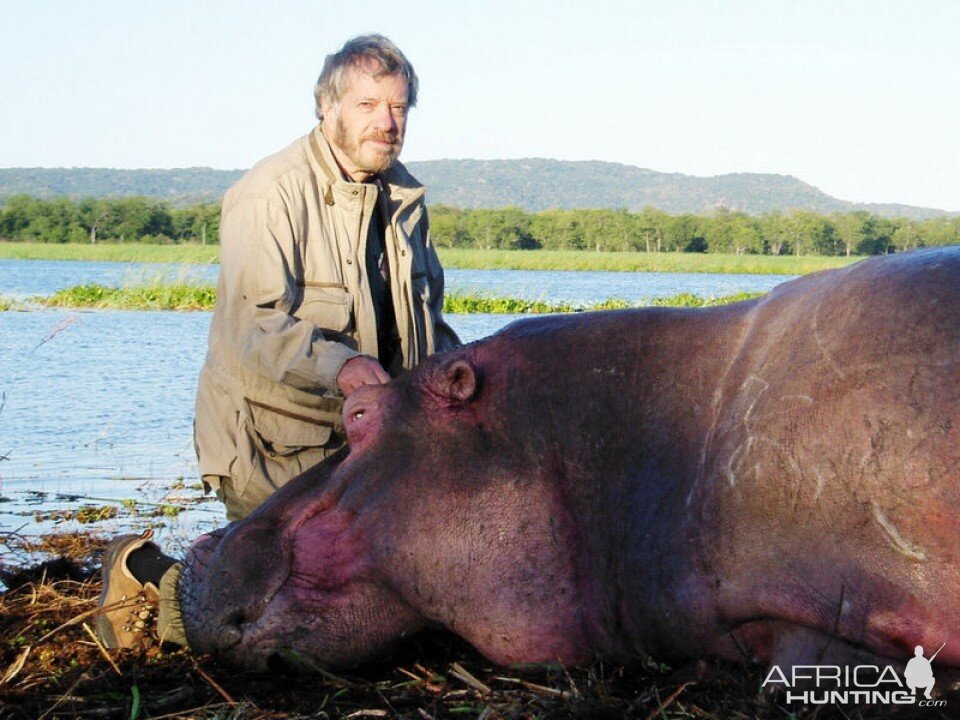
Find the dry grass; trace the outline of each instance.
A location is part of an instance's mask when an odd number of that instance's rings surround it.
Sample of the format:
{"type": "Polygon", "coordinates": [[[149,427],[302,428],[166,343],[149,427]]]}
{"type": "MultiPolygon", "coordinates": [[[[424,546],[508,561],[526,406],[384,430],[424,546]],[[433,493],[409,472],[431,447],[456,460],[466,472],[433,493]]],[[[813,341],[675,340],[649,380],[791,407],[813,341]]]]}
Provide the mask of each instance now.
{"type": "MultiPolygon", "coordinates": [[[[557,667],[505,668],[493,666],[456,637],[441,633],[419,636],[388,661],[360,672],[290,676],[236,671],[207,656],[194,657],[183,651],[110,651],[98,646],[90,632],[101,584],[95,566],[106,541],[90,533],[38,538],[6,538],[5,545],[20,543],[22,550],[48,552],[66,559],[12,577],[8,570],[4,578],[11,589],[0,596],[0,719],[99,718],[193,720],[288,720],[312,718],[478,718],[485,720],[544,718],[639,718],[644,720],[694,718],[890,718],[888,710],[788,709],[758,694],[762,674],[734,665],[701,662],[673,671],[650,665],[624,666],[599,662],[591,666],[566,670],[557,667]]],[[[923,718],[947,718],[960,700],[952,697],[946,710],[924,712],[923,718]]]]}

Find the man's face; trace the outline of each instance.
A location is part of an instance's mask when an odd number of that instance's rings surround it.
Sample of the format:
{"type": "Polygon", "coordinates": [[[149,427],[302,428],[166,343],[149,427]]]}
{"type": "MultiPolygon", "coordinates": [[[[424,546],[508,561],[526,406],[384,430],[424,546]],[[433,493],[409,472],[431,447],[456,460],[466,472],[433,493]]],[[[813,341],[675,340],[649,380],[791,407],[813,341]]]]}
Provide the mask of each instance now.
{"type": "Polygon", "coordinates": [[[344,93],[338,105],[322,104],[324,132],[343,170],[355,181],[361,182],[393,165],[400,153],[403,143],[408,106],[408,83],[401,75],[388,75],[374,76],[375,67],[353,67],[346,69],[344,93]]]}

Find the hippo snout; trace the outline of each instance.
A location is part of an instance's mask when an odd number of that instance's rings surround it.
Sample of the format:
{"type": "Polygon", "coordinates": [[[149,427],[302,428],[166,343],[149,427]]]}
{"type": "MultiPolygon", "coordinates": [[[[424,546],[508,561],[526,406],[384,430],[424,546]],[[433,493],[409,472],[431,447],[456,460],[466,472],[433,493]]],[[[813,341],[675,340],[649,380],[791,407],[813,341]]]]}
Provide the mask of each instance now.
{"type": "Polygon", "coordinates": [[[186,560],[180,583],[180,602],[187,638],[191,647],[199,651],[229,654],[245,644],[253,632],[249,629],[260,620],[271,599],[289,576],[289,555],[282,552],[277,532],[268,522],[244,521],[230,526],[215,536],[206,536],[192,547],[186,560]]]}

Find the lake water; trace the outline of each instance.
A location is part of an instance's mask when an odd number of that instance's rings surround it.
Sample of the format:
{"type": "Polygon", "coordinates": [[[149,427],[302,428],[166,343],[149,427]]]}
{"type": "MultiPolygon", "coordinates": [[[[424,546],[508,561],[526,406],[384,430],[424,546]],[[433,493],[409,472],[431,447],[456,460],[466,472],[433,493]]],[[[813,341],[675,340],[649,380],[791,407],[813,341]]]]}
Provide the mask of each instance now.
{"type": "MultiPolygon", "coordinates": [[[[679,273],[486,270],[447,269],[446,276],[448,291],[476,293],[587,304],[614,298],[635,302],[686,292],[707,297],[723,296],[743,291],[766,291],[792,276],[679,273]]],[[[60,289],[90,283],[112,286],[129,286],[160,279],[212,284],[216,281],[217,265],[181,265],[104,262],[7,260],[0,259],[0,295],[21,299],[36,295],[49,295],[60,289]]]]}
{"type": "MultiPolygon", "coordinates": [[[[97,528],[108,535],[149,524],[164,524],[159,534],[167,543],[184,543],[199,530],[222,523],[222,509],[216,501],[194,505],[199,498],[191,433],[195,384],[205,353],[210,313],[38,310],[0,313],[0,497],[0,550],[4,551],[2,535],[16,531],[27,534],[79,527],[75,520],[37,519],[35,515],[75,509],[79,504],[117,506],[120,500],[133,498],[158,503],[191,504],[188,510],[175,518],[150,518],[151,505],[124,506],[116,518],[98,523],[97,528]]],[[[581,303],[617,298],[634,301],[686,292],[707,296],[766,290],[790,278],[780,276],[518,271],[448,270],[448,290],[581,303]]],[[[115,285],[135,284],[161,276],[212,284],[217,266],[190,267],[77,262],[0,260],[0,295],[19,298],[50,294],[58,289],[88,283],[115,285]]],[[[451,315],[447,319],[466,342],[489,335],[520,316],[500,315],[451,315]]]]}

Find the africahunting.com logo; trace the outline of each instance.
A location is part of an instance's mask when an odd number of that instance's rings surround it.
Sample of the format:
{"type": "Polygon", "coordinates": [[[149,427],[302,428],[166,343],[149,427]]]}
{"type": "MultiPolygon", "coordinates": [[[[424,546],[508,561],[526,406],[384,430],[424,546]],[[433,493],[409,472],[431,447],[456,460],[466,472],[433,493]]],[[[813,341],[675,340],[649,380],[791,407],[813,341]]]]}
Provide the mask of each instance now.
{"type": "Polygon", "coordinates": [[[943,707],[947,701],[932,699],[931,692],[935,683],[931,662],[945,645],[945,643],[929,658],[924,657],[924,647],[915,647],[915,656],[908,661],[902,676],[891,666],[864,665],[850,666],[820,665],[796,665],[784,672],[777,664],[771,667],[763,683],[763,689],[779,689],[785,691],[787,703],[801,703],[811,705],[840,704],[875,704],[916,705],[920,707],[943,707]]]}

